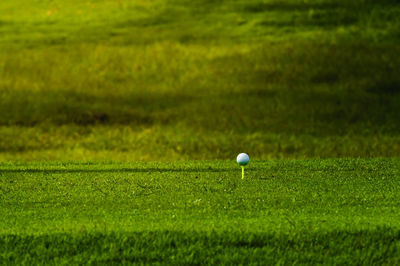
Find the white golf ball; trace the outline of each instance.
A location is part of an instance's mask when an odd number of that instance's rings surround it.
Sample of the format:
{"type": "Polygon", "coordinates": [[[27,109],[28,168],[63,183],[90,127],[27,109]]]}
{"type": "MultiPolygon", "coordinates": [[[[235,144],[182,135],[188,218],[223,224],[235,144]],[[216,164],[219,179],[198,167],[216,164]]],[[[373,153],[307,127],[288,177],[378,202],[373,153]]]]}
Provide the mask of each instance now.
{"type": "Polygon", "coordinates": [[[247,165],[249,162],[249,156],[245,153],[240,153],[237,157],[237,163],[242,166],[247,165]]]}

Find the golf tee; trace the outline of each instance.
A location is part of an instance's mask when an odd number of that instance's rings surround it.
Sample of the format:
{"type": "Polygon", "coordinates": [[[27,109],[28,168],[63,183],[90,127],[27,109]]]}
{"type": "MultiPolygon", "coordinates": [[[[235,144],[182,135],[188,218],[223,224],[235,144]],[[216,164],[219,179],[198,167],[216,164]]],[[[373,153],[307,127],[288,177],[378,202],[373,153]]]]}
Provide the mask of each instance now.
{"type": "Polygon", "coordinates": [[[242,167],[242,179],[244,179],[244,166],[240,166],[242,167]]]}

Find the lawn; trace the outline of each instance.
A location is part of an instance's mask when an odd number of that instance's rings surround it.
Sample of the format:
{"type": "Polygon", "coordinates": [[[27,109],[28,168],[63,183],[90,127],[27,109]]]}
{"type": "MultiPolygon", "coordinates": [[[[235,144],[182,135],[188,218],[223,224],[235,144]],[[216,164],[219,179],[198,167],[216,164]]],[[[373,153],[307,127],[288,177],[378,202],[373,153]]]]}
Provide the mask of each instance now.
{"type": "Polygon", "coordinates": [[[4,0],[0,2],[0,161],[80,160],[155,161],[229,159],[244,150],[260,159],[283,158],[384,157],[400,157],[400,55],[400,6],[396,0],[369,0],[259,1],[186,1],[182,0],[126,1],[56,1],[4,0]]]}
{"type": "Polygon", "coordinates": [[[398,211],[400,190],[400,2],[395,0],[97,0],[0,0],[0,264],[115,264],[119,263],[196,265],[203,264],[316,264],[400,265],[400,215],[398,211]],[[233,160],[239,152],[249,153],[251,162],[242,181],[240,168],[233,160]]]}
{"type": "Polygon", "coordinates": [[[400,264],[400,216],[398,210],[398,203],[400,192],[400,159],[331,159],[326,160],[286,160],[254,161],[247,166],[245,179],[241,180],[241,171],[234,161],[201,161],[166,163],[36,163],[0,164],[0,260],[6,263],[117,263],[121,262],[187,264],[243,263],[282,264],[304,263],[345,264],[400,264]]]}

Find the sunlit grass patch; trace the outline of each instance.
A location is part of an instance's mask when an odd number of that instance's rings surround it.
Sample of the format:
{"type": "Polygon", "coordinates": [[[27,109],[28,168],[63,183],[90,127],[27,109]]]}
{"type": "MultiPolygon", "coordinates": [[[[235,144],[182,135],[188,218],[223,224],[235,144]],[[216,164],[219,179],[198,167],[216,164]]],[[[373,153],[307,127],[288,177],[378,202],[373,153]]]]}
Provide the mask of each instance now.
{"type": "Polygon", "coordinates": [[[148,163],[130,162],[122,163],[110,162],[98,163],[94,162],[0,163],[0,254],[2,262],[11,263],[87,262],[188,263],[262,263],[268,262],[305,263],[336,263],[355,264],[371,262],[397,264],[399,260],[399,235],[398,194],[400,186],[398,178],[399,159],[279,160],[262,161],[251,157],[250,163],[246,168],[246,178],[241,180],[241,170],[234,160],[224,161],[156,162],[148,163]]]}

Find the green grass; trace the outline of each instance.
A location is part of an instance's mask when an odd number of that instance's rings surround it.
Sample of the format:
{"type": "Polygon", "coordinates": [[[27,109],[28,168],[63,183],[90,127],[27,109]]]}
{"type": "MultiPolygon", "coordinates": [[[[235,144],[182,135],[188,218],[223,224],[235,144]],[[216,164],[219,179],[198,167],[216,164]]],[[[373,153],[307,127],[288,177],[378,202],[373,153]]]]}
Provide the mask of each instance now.
{"type": "Polygon", "coordinates": [[[120,262],[186,264],[221,263],[272,264],[315,263],[332,264],[398,264],[400,260],[400,222],[398,208],[400,161],[396,159],[331,159],[327,160],[286,160],[252,161],[246,169],[246,178],[242,181],[240,168],[233,161],[202,161],[167,163],[4,163],[0,164],[0,260],[4,263],[115,263],[120,262]]]}
{"type": "Polygon", "coordinates": [[[242,150],[260,158],[359,157],[400,157],[400,97],[400,57],[394,55],[400,54],[400,6],[396,0],[316,1],[260,1],[188,1],[180,0],[158,1],[48,1],[6,0],[0,2],[0,161],[74,160],[145,160],[227,159],[242,150]]]}
{"type": "Polygon", "coordinates": [[[319,264],[400,265],[400,217],[398,212],[400,152],[400,5],[398,0],[245,0],[94,0],[88,1],[0,0],[0,264],[109,264],[126,263],[149,264],[319,264]],[[252,158],[244,180],[240,180],[241,170],[232,160],[240,152],[248,152],[252,158]],[[379,157],[375,159],[318,159],[333,157],[358,158],[379,157]]]}

